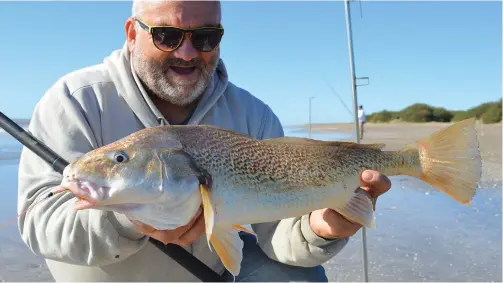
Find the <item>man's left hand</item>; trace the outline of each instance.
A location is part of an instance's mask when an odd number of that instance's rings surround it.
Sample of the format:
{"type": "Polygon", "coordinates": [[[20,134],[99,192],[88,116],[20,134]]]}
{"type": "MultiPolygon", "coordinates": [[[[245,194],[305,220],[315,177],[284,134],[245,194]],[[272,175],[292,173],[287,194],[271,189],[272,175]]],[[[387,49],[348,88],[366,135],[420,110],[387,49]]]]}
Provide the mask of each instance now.
{"type": "MultiPolygon", "coordinates": [[[[317,210],[311,213],[310,218],[310,224],[313,231],[319,236],[326,239],[344,238],[353,236],[363,225],[349,221],[340,214],[333,210],[326,207],[325,209],[317,210]]],[[[391,181],[385,176],[376,171],[370,170],[362,172],[361,181],[367,186],[362,186],[361,188],[369,193],[371,197],[375,200],[381,195],[386,192],[391,188],[391,181]]]]}
{"type": "Polygon", "coordinates": [[[183,226],[177,228],[173,230],[158,230],[150,226],[138,221],[130,220],[140,231],[140,232],[161,242],[166,245],[171,243],[179,245],[183,247],[187,247],[195,242],[199,238],[204,234],[205,230],[205,224],[204,215],[201,207],[196,214],[189,223],[183,226]]]}

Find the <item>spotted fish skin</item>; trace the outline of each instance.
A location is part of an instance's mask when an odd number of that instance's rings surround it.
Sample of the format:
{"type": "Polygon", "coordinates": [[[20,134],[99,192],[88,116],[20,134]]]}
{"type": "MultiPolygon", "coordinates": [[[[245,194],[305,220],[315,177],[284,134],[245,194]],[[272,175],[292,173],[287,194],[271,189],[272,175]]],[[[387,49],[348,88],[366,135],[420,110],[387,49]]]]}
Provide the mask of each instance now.
{"type": "Polygon", "coordinates": [[[92,181],[104,183],[121,180],[125,191],[128,187],[158,187],[163,175],[163,168],[175,168],[170,179],[183,179],[192,176],[207,176],[211,178],[210,194],[221,217],[225,215],[226,205],[234,207],[228,209],[226,218],[233,215],[237,224],[240,206],[257,215],[243,220],[256,222],[277,220],[269,209],[281,207],[299,207],[282,213],[275,213],[279,217],[292,216],[318,207],[323,204],[343,205],[351,199],[360,183],[359,174],[366,169],[376,170],[389,176],[398,175],[409,175],[437,185],[445,181],[431,176],[432,164],[432,153],[449,162],[450,154],[465,154],[472,159],[464,158],[466,166],[449,168],[457,163],[444,164],[445,169],[474,170],[468,174],[466,186],[459,192],[443,188],[444,192],[462,203],[467,203],[474,193],[473,185],[477,177],[479,161],[477,142],[474,138],[473,121],[465,120],[424,139],[397,151],[383,151],[384,144],[359,144],[348,142],[322,141],[303,138],[287,137],[259,140],[225,129],[209,125],[161,126],[143,129],[109,145],[94,150],[72,164],[73,169],[92,181]],[[119,163],[114,159],[122,154],[128,162],[119,163]],[[172,160],[168,164],[160,157],[169,155],[172,160]]]}
{"type": "Polygon", "coordinates": [[[205,169],[213,179],[210,191],[216,213],[215,217],[220,221],[242,224],[266,222],[304,214],[320,207],[333,207],[348,201],[352,196],[359,185],[359,174],[366,169],[377,170],[390,175],[406,173],[419,175],[420,169],[419,152],[413,149],[394,152],[381,151],[382,144],[361,145],[353,143],[322,141],[286,137],[277,139],[257,140],[241,134],[211,126],[172,126],[164,130],[172,139],[180,142],[182,150],[190,155],[199,168],[205,169]]]}
{"type": "Polygon", "coordinates": [[[481,173],[481,160],[473,118],[454,124],[397,151],[383,151],[384,144],[359,144],[348,142],[322,141],[303,138],[287,137],[259,140],[218,127],[205,125],[173,126],[160,126],[141,130],[113,143],[91,151],[64,169],[64,182],[77,182],[86,186],[73,186],[71,192],[80,198],[76,209],[95,209],[110,210],[127,214],[130,219],[136,219],[159,229],[174,229],[188,223],[203,205],[208,244],[212,244],[227,269],[234,275],[239,274],[243,243],[239,238],[238,231],[248,231],[240,225],[275,221],[282,219],[301,216],[320,208],[332,208],[348,220],[371,228],[375,227],[373,203],[369,196],[356,188],[360,185],[360,174],[367,169],[376,170],[388,176],[407,175],[420,179],[462,204],[469,205],[475,193],[481,173]]]}

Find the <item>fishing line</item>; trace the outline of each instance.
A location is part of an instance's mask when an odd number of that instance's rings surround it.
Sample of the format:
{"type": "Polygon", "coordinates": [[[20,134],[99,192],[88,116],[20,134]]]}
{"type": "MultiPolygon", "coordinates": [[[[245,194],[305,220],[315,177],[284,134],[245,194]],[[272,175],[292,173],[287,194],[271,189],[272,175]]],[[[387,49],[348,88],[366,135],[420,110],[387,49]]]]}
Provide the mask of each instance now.
{"type": "Polygon", "coordinates": [[[0,231],[1,231],[7,227],[21,216],[25,214],[31,209],[38,204],[45,200],[46,200],[55,195],[66,191],[70,191],[67,189],[60,189],[53,192],[49,192],[48,195],[31,204],[27,209],[20,213],[15,217],[11,219],[1,226],[0,227],[0,231]]]}
{"type": "Polygon", "coordinates": [[[341,97],[335,90],[332,86],[325,77],[324,80],[328,87],[330,87],[332,91],[338,98],[341,103],[345,108],[348,112],[351,117],[353,114],[353,113],[349,108],[344,102],[341,97]]]}

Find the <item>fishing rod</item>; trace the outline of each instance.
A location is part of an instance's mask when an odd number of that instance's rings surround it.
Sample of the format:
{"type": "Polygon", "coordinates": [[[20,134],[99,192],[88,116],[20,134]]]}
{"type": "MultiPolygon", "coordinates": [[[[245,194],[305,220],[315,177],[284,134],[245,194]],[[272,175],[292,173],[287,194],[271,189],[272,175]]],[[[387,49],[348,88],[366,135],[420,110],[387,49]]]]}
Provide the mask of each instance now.
{"type": "MultiPolygon", "coordinates": [[[[0,113],[0,126],[8,133],[25,146],[51,165],[54,170],[62,174],[63,170],[69,163],[43,143],[12,120],[1,112],[0,113]]],[[[218,274],[180,246],[173,244],[164,245],[164,244],[150,237],[149,242],[151,243],[173,259],[179,264],[203,282],[225,282],[222,276],[218,274]]]]}

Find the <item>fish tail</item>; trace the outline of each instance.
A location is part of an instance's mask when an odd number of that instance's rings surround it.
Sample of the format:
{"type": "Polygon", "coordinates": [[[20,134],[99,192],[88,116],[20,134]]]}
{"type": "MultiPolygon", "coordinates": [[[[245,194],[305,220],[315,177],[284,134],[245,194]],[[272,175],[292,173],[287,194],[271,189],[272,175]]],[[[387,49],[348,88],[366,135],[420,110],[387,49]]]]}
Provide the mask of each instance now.
{"type": "Polygon", "coordinates": [[[481,174],[481,158],[477,138],[477,134],[474,123],[475,119],[466,119],[439,131],[426,138],[416,142],[415,147],[419,157],[420,169],[418,175],[419,179],[431,185],[437,189],[443,192],[453,199],[465,205],[470,205],[471,201],[475,194],[481,174]]]}

